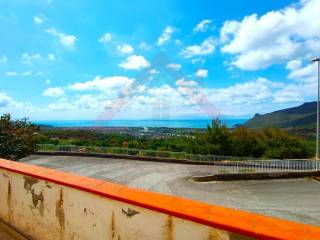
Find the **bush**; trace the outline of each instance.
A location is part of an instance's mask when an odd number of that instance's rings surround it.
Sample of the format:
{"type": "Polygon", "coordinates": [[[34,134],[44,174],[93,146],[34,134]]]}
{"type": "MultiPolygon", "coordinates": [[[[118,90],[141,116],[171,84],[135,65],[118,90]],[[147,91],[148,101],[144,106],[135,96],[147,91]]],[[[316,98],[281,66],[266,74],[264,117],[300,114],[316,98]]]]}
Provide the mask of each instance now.
{"type": "Polygon", "coordinates": [[[36,151],[36,146],[39,136],[40,138],[39,132],[39,128],[33,124],[28,122],[27,119],[16,120],[12,120],[11,115],[9,114],[3,114],[0,119],[0,157],[15,160],[28,156],[36,151]]]}

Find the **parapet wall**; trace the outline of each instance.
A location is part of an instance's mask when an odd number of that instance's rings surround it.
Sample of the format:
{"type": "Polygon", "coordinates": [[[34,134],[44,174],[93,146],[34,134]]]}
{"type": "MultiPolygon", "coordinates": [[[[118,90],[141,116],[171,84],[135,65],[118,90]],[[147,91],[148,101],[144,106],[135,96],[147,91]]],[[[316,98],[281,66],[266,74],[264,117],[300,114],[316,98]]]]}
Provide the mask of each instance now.
{"type": "Polygon", "coordinates": [[[86,239],[103,240],[107,239],[126,240],[130,239],[149,240],[157,239],[162,240],[205,240],[221,239],[225,240],[264,239],[320,239],[320,228],[313,226],[295,223],[240,211],[175,197],[131,188],[125,186],[31,165],[4,160],[0,160],[0,219],[7,224],[16,229],[29,239],[63,239],[67,240],[86,239]]]}

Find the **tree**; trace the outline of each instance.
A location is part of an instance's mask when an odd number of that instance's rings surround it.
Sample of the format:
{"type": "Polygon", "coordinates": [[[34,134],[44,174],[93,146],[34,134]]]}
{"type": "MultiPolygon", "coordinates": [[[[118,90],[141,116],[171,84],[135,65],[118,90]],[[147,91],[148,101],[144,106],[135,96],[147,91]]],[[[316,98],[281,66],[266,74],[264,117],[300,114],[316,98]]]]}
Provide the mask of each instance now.
{"type": "Polygon", "coordinates": [[[241,126],[233,130],[231,140],[232,138],[232,155],[236,156],[245,157],[249,156],[256,157],[261,157],[263,154],[265,150],[264,145],[261,144],[258,140],[258,135],[255,131],[248,129],[243,126],[241,126]]]}
{"type": "Polygon", "coordinates": [[[39,136],[39,127],[29,122],[28,122],[26,118],[19,120],[12,120],[11,115],[9,114],[3,114],[0,119],[0,157],[15,160],[25,157],[35,152],[36,148],[37,141],[39,136]]]}
{"type": "Polygon", "coordinates": [[[201,146],[201,145],[206,146],[207,152],[204,153],[207,154],[213,154],[226,155],[230,155],[231,153],[231,141],[230,134],[229,130],[225,124],[223,124],[221,120],[217,119],[216,119],[212,121],[211,125],[209,125],[208,124],[206,133],[203,135],[198,135],[197,139],[197,143],[201,146]]]}

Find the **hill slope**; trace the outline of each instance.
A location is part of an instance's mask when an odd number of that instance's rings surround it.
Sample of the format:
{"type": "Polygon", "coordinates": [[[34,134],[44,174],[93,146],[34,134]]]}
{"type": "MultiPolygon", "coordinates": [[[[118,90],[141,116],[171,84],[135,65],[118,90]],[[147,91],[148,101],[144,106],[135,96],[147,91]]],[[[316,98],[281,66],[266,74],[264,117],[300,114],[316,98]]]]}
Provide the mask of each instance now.
{"type": "Polygon", "coordinates": [[[257,114],[252,118],[247,121],[244,125],[249,128],[277,127],[282,128],[314,128],[316,124],[316,102],[308,102],[296,107],[280,110],[274,112],[261,115],[262,114],[257,114]]]}

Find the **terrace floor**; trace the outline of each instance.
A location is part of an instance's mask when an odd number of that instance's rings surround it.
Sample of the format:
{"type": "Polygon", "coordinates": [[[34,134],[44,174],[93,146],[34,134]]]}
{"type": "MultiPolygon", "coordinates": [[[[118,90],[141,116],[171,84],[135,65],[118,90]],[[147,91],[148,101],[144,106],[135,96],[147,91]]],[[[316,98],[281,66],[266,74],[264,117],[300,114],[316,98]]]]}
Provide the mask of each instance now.
{"type": "Polygon", "coordinates": [[[178,196],[206,202],[227,207],[235,208],[262,214],[315,225],[320,225],[320,181],[309,179],[290,179],[247,181],[213,182],[207,183],[197,183],[186,180],[190,175],[208,174],[213,172],[212,167],[204,165],[197,165],[153,162],[149,162],[129,160],[88,157],[54,156],[39,156],[35,155],[21,160],[27,163],[50,168],[71,172],[82,175],[128,185],[129,186],[178,196]]]}

